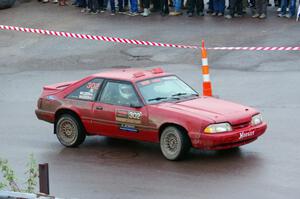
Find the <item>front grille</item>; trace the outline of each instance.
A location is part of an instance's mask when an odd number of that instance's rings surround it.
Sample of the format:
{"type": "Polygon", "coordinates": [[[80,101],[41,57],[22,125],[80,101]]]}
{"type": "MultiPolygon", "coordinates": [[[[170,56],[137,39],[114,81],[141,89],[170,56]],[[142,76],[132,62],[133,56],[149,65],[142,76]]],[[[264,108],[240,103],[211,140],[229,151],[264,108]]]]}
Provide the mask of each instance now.
{"type": "Polygon", "coordinates": [[[232,125],[233,130],[235,130],[243,128],[250,126],[250,122],[244,122],[246,123],[235,124],[237,125],[232,125]]]}

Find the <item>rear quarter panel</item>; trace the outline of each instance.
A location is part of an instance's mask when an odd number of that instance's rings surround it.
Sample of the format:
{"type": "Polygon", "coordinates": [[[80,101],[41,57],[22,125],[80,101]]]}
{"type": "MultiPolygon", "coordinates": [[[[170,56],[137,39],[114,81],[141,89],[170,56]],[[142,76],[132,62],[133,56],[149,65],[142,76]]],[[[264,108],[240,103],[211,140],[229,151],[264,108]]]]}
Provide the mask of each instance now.
{"type": "MultiPolygon", "coordinates": [[[[73,100],[65,99],[66,95],[67,96],[73,91],[85,83],[93,78],[92,76],[85,78],[76,82],[74,82],[65,88],[61,89],[55,89],[56,84],[58,87],[65,83],[59,83],[51,85],[45,86],[43,91],[38,101],[37,105],[36,114],[39,119],[44,120],[48,122],[53,123],[55,122],[55,113],[59,110],[64,109],[68,109],[73,111],[80,116],[81,114],[77,106],[82,107],[80,106],[84,107],[89,103],[85,102],[81,102],[78,100],[73,100]]],[[[64,82],[67,83],[69,82],[64,82]]]]}

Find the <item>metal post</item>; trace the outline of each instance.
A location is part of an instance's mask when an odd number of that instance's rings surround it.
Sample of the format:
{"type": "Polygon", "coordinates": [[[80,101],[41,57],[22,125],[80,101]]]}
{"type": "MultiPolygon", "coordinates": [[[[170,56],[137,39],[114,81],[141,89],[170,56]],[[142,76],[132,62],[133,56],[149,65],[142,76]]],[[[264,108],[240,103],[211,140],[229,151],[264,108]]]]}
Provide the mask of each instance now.
{"type": "Polygon", "coordinates": [[[49,187],[49,170],[48,163],[44,163],[46,164],[39,164],[39,181],[40,193],[48,194],[48,195],[50,194],[49,187]]]}

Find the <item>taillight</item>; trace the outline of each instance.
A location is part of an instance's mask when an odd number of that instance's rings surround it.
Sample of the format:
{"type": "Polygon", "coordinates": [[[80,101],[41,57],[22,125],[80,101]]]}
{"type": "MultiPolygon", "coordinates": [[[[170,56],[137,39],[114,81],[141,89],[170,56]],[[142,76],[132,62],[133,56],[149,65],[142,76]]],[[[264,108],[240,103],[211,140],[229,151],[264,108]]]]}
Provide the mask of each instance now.
{"type": "Polygon", "coordinates": [[[42,98],[39,98],[38,102],[37,103],[37,107],[40,109],[42,106],[42,98]]]}

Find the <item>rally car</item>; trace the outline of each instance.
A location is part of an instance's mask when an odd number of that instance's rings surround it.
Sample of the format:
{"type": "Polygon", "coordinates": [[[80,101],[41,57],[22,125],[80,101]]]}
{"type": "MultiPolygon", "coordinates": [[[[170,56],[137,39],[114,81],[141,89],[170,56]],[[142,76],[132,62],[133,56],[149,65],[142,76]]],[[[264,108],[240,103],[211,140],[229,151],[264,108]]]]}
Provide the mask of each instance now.
{"type": "Polygon", "coordinates": [[[238,147],[254,141],[266,131],[267,125],[258,111],[252,108],[212,97],[200,96],[196,91],[175,75],[166,73],[160,67],[151,70],[133,69],[120,69],[91,75],[78,81],[60,83],[52,85],[44,86],[42,94],[37,103],[36,116],[40,119],[54,124],[54,132],[61,144],[67,147],[74,147],[82,144],[88,135],[97,135],[159,143],[163,155],[169,160],[177,160],[183,158],[191,147],[210,150],[220,150],[238,147]]]}

